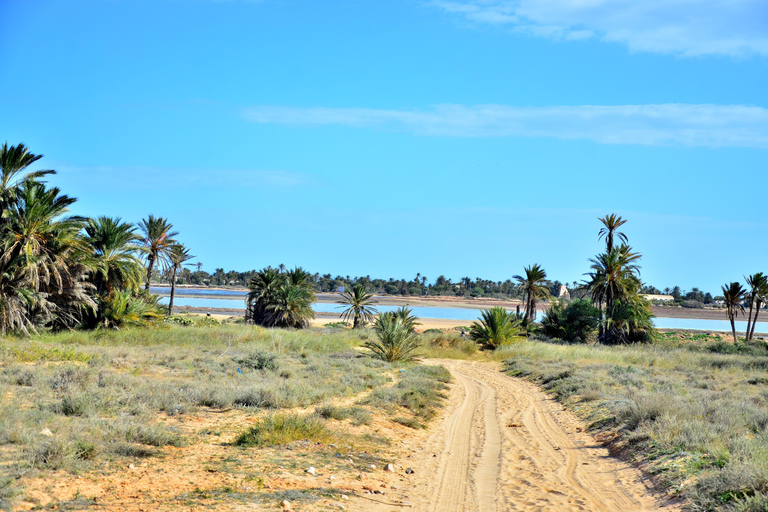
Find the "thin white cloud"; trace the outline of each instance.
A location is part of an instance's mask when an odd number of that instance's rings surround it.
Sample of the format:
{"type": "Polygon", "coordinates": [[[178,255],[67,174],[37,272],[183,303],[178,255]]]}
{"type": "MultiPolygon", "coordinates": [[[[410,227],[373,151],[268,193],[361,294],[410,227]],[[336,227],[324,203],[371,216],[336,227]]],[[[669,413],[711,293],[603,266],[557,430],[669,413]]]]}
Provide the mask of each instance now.
{"type": "Polygon", "coordinates": [[[604,41],[625,44],[631,51],[668,53],[686,56],[720,55],[733,56],[768,55],[768,4],[763,0],[434,0],[426,3],[448,13],[462,16],[471,22],[510,26],[516,32],[558,40],[597,38],[604,41]]]}
{"type": "Polygon", "coordinates": [[[752,106],[691,105],[687,104],[661,104],[653,105],[521,107],[500,105],[439,105],[429,110],[392,110],[357,108],[306,108],[266,106],[248,108],[241,111],[244,118],[254,123],[305,126],[335,125],[396,130],[431,136],[474,137],[551,137],[563,139],[588,140],[605,144],[626,144],[660,146],[768,148],[768,109],[752,106]]]}

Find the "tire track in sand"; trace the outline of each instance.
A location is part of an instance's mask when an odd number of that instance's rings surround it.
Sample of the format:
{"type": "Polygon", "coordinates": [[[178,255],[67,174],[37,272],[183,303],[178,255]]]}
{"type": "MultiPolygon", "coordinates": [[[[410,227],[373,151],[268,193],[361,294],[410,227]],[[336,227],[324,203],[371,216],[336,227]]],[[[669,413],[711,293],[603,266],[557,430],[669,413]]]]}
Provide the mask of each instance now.
{"type": "Polygon", "coordinates": [[[414,510],[433,512],[474,511],[626,511],[677,510],[665,504],[653,494],[639,470],[613,457],[588,434],[584,432],[579,420],[529,382],[503,375],[496,364],[446,360],[433,362],[449,368],[455,380],[443,420],[435,425],[425,441],[411,440],[412,464],[420,470],[409,481],[408,498],[414,510]]]}

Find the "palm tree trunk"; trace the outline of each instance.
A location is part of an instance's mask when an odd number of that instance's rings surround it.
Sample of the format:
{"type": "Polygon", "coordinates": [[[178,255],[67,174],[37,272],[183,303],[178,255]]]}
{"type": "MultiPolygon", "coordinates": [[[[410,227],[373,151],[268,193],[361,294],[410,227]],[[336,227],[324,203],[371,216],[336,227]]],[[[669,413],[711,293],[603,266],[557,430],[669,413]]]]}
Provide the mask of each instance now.
{"type": "Polygon", "coordinates": [[[353,329],[358,329],[359,327],[359,316],[360,316],[358,311],[355,311],[353,323],[353,329]]]}
{"type": "Polygon", "coordinates": [[[759,312],[760,309],[763,303],[759,300],[756,301],[756,306],[754,318],[749,335],[747,341],[751,341],[752,337],[753,338],[759,312]]]}
{"type": "Polygon", "coordinates": [[[153,268],[154,264],[154,258],[149,257],[148,260],[147,274],[146,279],[145,290],[148,291],[150,290],[150,282],[153,268]]]}
{"type": "Polygon", "coordinates": [[[738,343],[738,341],[735,328],[734,315],[731,313],[729,313],[729,317],[732,329],[733,339],[734,337],[734,343],[738,343]]]}
{"type": "Polygon", "coordinates": [[[749,309],[747,325],[745,333],[745,341],[749,341],[750,337],[752,317],[753,305],[754,301],[754,297],[752,294],[750,297],[749,305],[749,309]]]}
{"type": "Polygon", "coordinates": [[[172,271],[171,280],[171,289],[168,310],[168,315],[170,316],[172,315],[175,290],[175,286],[176,268],[174,264],[172,271]]]}

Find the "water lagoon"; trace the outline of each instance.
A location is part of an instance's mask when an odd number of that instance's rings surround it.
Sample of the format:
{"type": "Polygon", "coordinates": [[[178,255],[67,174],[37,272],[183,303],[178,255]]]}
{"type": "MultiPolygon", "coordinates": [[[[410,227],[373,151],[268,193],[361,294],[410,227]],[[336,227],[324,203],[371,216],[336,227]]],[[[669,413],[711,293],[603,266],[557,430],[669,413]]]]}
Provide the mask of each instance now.
{"type": "MultiPolygon", "coordinates": [[[[174,300],[174,306],[188,306],[196,308],[216,308],[245,310],[245,296],[247,292],[219,290],[199,290],[207,292],[226,292],[224,293],[211,293],[214,297],[191,297],[177,296],[174,300]],[[238,296],[241,298],[214,298],[217,296],[238,296]]],[[[730,324],[727,319],[720,320],[702,319],[688,319],[658,317],[653,320],[657,328],[666,329],[713,331],[730,332],[730,324]]],[[[476,309],[429,307],[412,307],[413,312],[417,317],[466,321],[471,322],[477,320],[480,316],[480,310],[476,309]]],[[[339,313],[344,309],[341,305],[334,303],[314,303],[312,307],[318,313],[339,313]]],[[[768,334],[768,322],[757,322],[756,332],[763,334],[768,334]]],[[[398,306],[378,305],[377,309],[383,312],[397,310],[398,306]]],[[[744,332],[746,325],[746,321],[736,321],[736,330],[744,332]]],[[[162,297],[160,303],[168,304],[168,297],[162,297]]],[[[153,289],[157,293],[163,293],[163,288],[153,289]]],[[[204,295],[196,290],[195,295],[204,295]]]]}

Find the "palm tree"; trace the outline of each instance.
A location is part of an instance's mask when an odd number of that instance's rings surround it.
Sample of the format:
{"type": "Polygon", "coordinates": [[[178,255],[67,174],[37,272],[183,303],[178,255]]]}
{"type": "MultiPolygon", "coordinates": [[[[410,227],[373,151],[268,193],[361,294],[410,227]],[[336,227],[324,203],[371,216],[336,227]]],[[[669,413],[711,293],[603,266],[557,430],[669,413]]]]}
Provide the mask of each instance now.
{"type": "Polygon", "coordinates": [[[738,315],[739,312],[745,312],[742,303],[746,291],[739,282],[732,282],[728,285],[723,285],[722,289],[724,300],[726,307],[726,312],[731,324],[734,343],[738,343],[735,327],[735,319],[738,315]]]}
{"type": "Polygon", "coordinates": [[[609,253],[614,249],[614,237],[618,237],[624,244],[628,244],[628,239],[624,233],[615,231],[620,227],[626,223],[627,221],[614,214],[604,216],[606,217],[597,219],[602,222],[604,226],[599,232],[598,240],[605,236],[607,251],[609,253]]]}
{"type": "Polygon", "coordinates": [[[536,303],[537,299],[545,299],[550,295],[546,279],[546,273],[540,265],[535,264],[528,267],[524,267],[525,273],[525,277],[518,275],[513,276],[518,282],[523,291],[523,297],[525,304],[524,324],[532,323],[535,319],[536,315],[536,303]]]}
{"type": "Polygon", "coordinates": [[[507,311],[502,307],[498,306],[490,309],[481,311],[481,318],[479,322],[474,322],[470,328],[470,338],[479,343],[489,348],[493,349],[510,342],[513,338],[522,335],[521,323],[515,314],[507,311]]]}
{"type": "Polygon", "coordinates": [[[256,272],[249,282],[249,287],[250,291],[246,297],[246,321],[251,321],[257,324],[262,324],[266,317],[266,305],[274,302],[278,292],[284,281],[278,270],[270,266],[256,272]]]}
{"type": "Polygon", "coordinates": [[[312,303],[316,300],[312,282],[312,276],[301,268],[297,267],[287,272],[282,272],[278,269],[268,267],[254,274],[249,283],[250,291],[246,298],[247,309],[246,314],[246,321],[269,327],[282,327],[301,328],[309,326],[309,319],[314,318],[315,314],[311,307],[312,303]]]}
{"type": "Polygon", "coordinates": [[[94,281],[98,293],[106,297],[112,294],[116,290],[126,290],[133,294],[140,289],[143,277],[143,266],[137,255],[139,248],[138,243],[142,238],[135,233],[136,227],[129,223],[122,222],[120,218],[113,218],[101,216],[95,219],[88,219],[85,229],[86,235],[85,241],[90,245],[95,269],[94,281]]]}
{"type": "MultiPolygon", "coordinates": [[[[761,287],[765,287],[768,283],[768,278],[761,272],[754,274],[744,278],[749,288],[746,295],[749,304],[749,308],[746,331],[745,334],[745,341],[749,341],[752,337],[750,335],[752,331],[751,326],[753,321],[752,316],[753,307],[756,305],[761,287]]],[[[758,305],[759,310],[760,305],[758,305]]]]}
{"type": "Polygon", "coordinates": [[[309,326],[309,320],[315,317],[315,313],[311,306],[314,301],[314,293],[307,288],[295,285],[289,283],[282,286],[279,291],[274,302],[266,305],[267,316],[265,325],[271,327],[283,327],[301,329],[309,326]]]}
{"type": "Polygon", "coordinates": [[[351,316],[353,319],[353,329],[361,328],[373,320],[378,311],[372,305],[377,302],[373,299],[373,294],[367,292],[364,286],[357,283],[350,289],[346,290],[341,295],[342,299],[338,303],[349,307],[343,311],[341,315],[342,320],[347,321],[351,316]]]}
{"type": "Polygon", "coordinates": [[[365,342],[364,347],[372,351],[374,357],[387,361],[410,361],[416,358],[415,351],[419,348],[418,339],[415,331],[404,322],[401,315],[389,313],[377,315],[374,327],[378,340],[365,342]]]}
{"type": "Polygon", "coordinates": [[[762,306],[768,299],[768,278],[764,279],[766,280],[761,281],[755,299],[755,312],[754,317],[748,339],[749,341],[753,338],[759,313],[762,306]]]}
{"type": "Polygon", "coordinates": [[[625,244],[606,253],[600,254],[594,259],[590,259],[592,271],[586,274],[589,278],[585,285],[593,300],[601,308],[604,303],[607,316],[611,317],[615,303],[631,296],[640,288],[639,267],[637,263],[642,256],[638,253],[634,253],[630,247],[625,244]]]}
{"type": "Polygon", "coordinates": [[[6,141],[0,148],[0,199],[5,207],[11,198],[19,183],[26,181],[35,181],[42,177],[51,174],[55,174],[54,170],[39,170],[28,173],[19,179],[16,179],[18,174],[20,173],[30,165],[43,157],[43,155],[37,155],[30,153],[28,149],[23,143],[16,146],[9,146],[6,141]]]}
{"type": "Polygon", "coordinates": [[[177,242],[172,238],[180,233],[173,231],[173,225],[167,219],[150,214],[147,218],[142,220],[139,224],[139,228],[143,235],[144,251],[147,262],[147,281],[144,289],[149,292],[149,283],[152,278],[152,271],[156,263],[165,261],[171,248],[177,242]]]}
{"type": "Polygon", "coordinates": [[[88,266],[87,245],[79,233],[84,224],[84,218],[64,216],[75,199],[61,194],[58,188],[48,188],[42,183],[30,179],[14,185],[12,194],[7,195],[0,235],[0,328],[3,333],[13,330],[27,333],[36,321],[43,324],[70,327],[81,320],[84,312],[96,306],[89,293],[92,287],[87,281],[88,266]]]}
{"type": "Polygon", "coordinates": [[[609,252],[600,254],[594,259],[590,259],[591,265],[591,272],[587,273],[588,279],[584,285],[586,289],[590,294],[593,301],[600,311],[600,326],[598,336],[601,342],[611,344],[617,342],[617,337],[621,334],[616,330],[617,324],[614,317],[623,304],[630,302],[637,296],[642,285],[639,276],[639,267],[637,263],[642,256],[638,253],[634,253],[630,247],[622,244],[619,248],[614,248],[609,252]]]}
{"type": "Polygon", "coordinates": [[[171,248],[168,254],[168,259],[170,263],[170,268],[171,274],[170,278],[171,284],[171,289],[168,308],[168,316],[172,315],[176,280],[177,273],[181,270],[184,263],[196,257],[190,254],[190,251],[182,244],[174,244],[171,248]]]}

